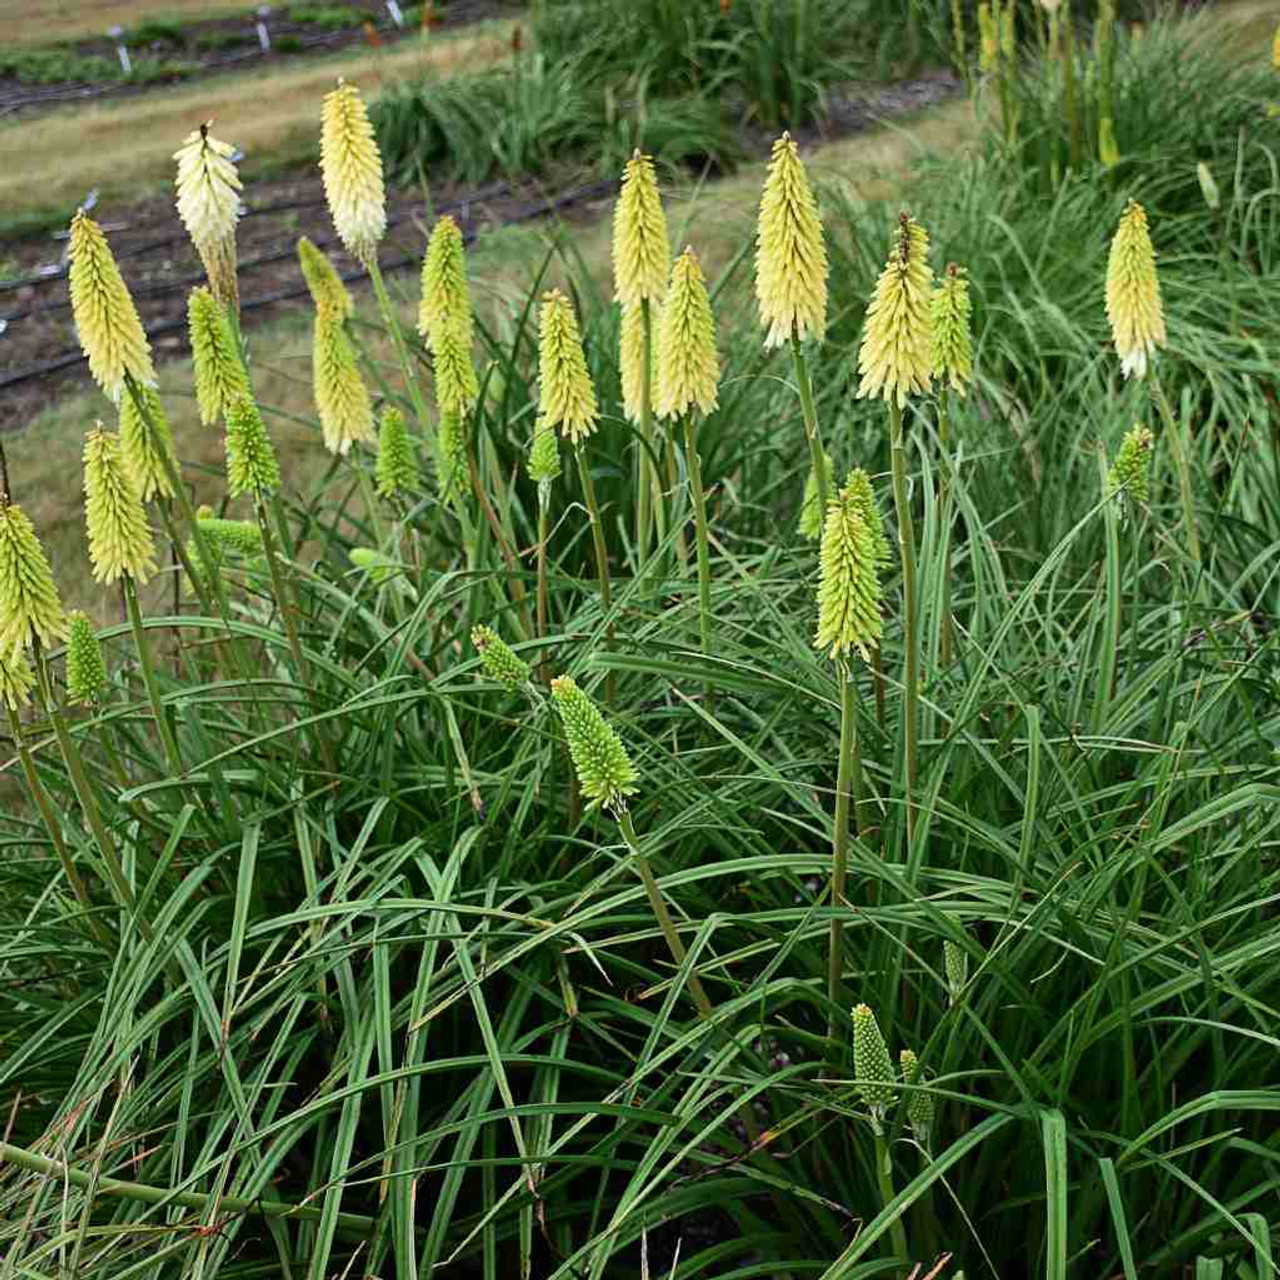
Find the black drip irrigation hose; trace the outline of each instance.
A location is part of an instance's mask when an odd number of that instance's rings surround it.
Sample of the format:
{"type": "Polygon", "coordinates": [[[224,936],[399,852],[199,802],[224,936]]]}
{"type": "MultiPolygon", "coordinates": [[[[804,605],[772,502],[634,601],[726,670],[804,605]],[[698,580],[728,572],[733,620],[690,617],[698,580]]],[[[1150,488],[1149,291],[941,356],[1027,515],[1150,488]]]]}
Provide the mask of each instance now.
{"type": "MultiPolygon", "coordinates": [[[[511,225],[533,220],[600,194],[616,190],[619,182],[611,178],[585,185],[527,207],[504,220],[503,225],[511,225]]],[[[0,390],[58,372],[84,362],[86,358],[79,348],[67,351],[47,362],[0,377],[0,390]]],[[[308,291],[305,285],[278,290],[240,303],[243,312],[304,296],[308,291]]],[[[420,264],[421,254],[411,253],[380,264],[385,273],[420,264]]],[[[180,319],[155,325],[147,330],[148,339],[187,328],[186,319],[180,319]]],[[[362,268],[339,274],[345,284],[367,278],[367,272],[362,268]]],[[[463,232],[464,245],[474,242],[478,232],[470,230],[463,232]]],[[[15,425],[0,427],[0,434],[12,433],[22,428],[15,425]]]]}

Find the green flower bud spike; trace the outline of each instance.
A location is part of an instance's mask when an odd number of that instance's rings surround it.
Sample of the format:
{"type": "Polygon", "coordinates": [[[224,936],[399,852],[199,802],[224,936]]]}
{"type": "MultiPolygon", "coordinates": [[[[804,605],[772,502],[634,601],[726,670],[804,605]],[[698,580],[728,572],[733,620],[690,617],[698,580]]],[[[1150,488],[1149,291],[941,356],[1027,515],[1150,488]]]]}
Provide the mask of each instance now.
{"type": "Polygon", "coordinates": [[[928,237],[922,226],[903,212],[894,240],[894,244],[867,311],[859,356],[860,384],[857,397],[876,397],[894,401],[902,408],[909,396],[930,391],[933,362],[932,299],[932,273],[927,261],[928,237]]]}
{"type": "Polygon", "coordinates": [[[347,555],[354,567],[368,575],[370,580],[374,586],[381,586],[398,578],[404,571],[402,564],[393,558],[371,548],[352,548],[347,555]]]}
{"type": "MultiPolygon", "coordinates": [[[[799,535],[807,541],[815,541],[820,538],[822,531],[822,513],[819,498],[819,478],[811,467],[806,481],[798,527],[799,535]]],[[[829,491],[834,482],[833,477],[834,467],[831,457],[824,450],[822,456],[826,486],[829,491]]]]}
{"type": "Polygon", "coordinates": [[[30,521],[20,507],[0,498],[0,658],[8,661],[13,672],[18,672],[22,651],[37,641],[48,647],[66,634],[66,622],[50,566],[30,521]]]}
{"type": "Polygon", "coordinates": [[[859,1093],[871,1112],[873,1124],[882,1129],[889,1106],[895,1101],[897,1080],[889,1052],[873,1012],[867,1004],[859,1004],[852,1010],[854,1061],[859,1093]]]}
{"type": "Polygon", "coordinates": [[[379,495],[388,499],[405,497],[414,493],[419,488],[420,478],[417,460],[403,414],[393,406],[388,405],[383,409],[380,425],[376,471],[376,482],[379,495]]]}
{"type": "Polygon", "coordinates": [[[467,452],[467,434],[459,414],[445,412],[440,418],[437,435],[437,469],[439,498],[442,503],[458,508],[471,488],[467,452]]]}
{"type": "Polygon", "coordinates": [[[540,486],[544,484],[548,485],[563,474],[560,456],[558,439],[554,430],[540,418],[535,427],[530,449],[528,468],[529,477],[540,486]]]}
{"type": "Polygon", "coordinates": [[[667,226],[651,158],[636,150],[626,165],[613,220],[613,266],[616,298],[627,308],[634,307],[638,312],[640,302],[659,300],[667,288],[670,259],[667,226]]]}
{"type": "Polygon", "coordinates": [[[590,802],[590,808],[602,807],[619,814],[626,809],[627,798],[635,794],[638,775],[619,736],[607,723],[598,709],[571,677],[563,676],[551,681],[551,690],[553,699],[564,726],[570,753],[579,781],[582,793],[590,802]]]}
{"type": "Polygon", "coordinates": [[[35,673],[24,651],[20,650],[7,654],[0,651],[0,702],[15,712],[30,702],[30,694],[35,684],[35,673]]]}
{"type": "Polygon", "coordinates": [[[814,643],[834,660],[847,660],[855,649],[868,662],[870,649],[878,645],[882,632],[879,573],[881,551],[874,533],[848,485],[829,504],[820,551],[819,620],[814,643]]]}
{"type": "Polygon", "coordinates": [[[165,498],[175,496],[169,477],[170,467],[176,475],[178,471],[171,430],[158,394],[151,388],[142,386],[141,397],[146,407],[150,426],[131,395],[123,396],[120,403],[119,432],[124,459],[144,503],[156,497],[165,498]],[[167,455],[169,468],[164,461],[167,455]]]}
{"type": "Polygon", "coordinates": [[[944,971],[951,1005],[957,1001],[967,984],[969,963],[967,950],[951,940],[944,940],[943,947],[944,971]]]}
{"type": "Polygon", "coordinates": [[[132,299],[120,273],[108,243],[99,226],[81,208],[71,222],[69,238],[69,292],[80,343],[88,359],[90,373],[114,403],[120,400],[126,372],[145,385],[155,385],[155,376],[150,347],[132,299]]]}
{"type": "Polygon", "coordinates": [[[756,289],[761,322],[766,330],[765,348],[783,346],[792,338],[822,340],[825,334],[828,268],[818,207],[797,147],[787,132],[775,141],[759,210],[756,259],[756,289]]]}
{"type": "Polygon", "coordinates": [[[917,1142],[927,1151],[935,1114],[935,1107],[932,1095],[920,1087],[923,1081],[917,1057],[911,1049],[903,1049],[900,1054],[900,1061],[903,1084],[917,1087],[906,1094],[905,1106],[908,1119],[917,1142]]]}
{"type": "Polygon", "coordinates": [[[716,351],[714,317],[699,261],[691,248],[686,248],[673,267],[669,291],[662,307],[657,348],[658,375],[656,409],[659,416],[666,418],[680,417],[696,409],[705,415],[717,408],[718,359],[716,351]]]}
{"type": "Polygon", "coordinates": [[[198,514],[197,520],[201,533],[220,559],[228,551],[246,558],[258,557],[265,552],[261,527],[254,521],[228,519],[216,517],[209,514],[198,514]]]}
{"type": "Polygon", "coordinates": [[[297,246],[300,267],[306,284],[317,309],[325,309],[344,320],[354,313],[354,303],[343,281],[327,256],[322,252],[306,237],[300,237],[297,246]]]}
{"type": "Polygon", "coordinates": [[[472,643],[478,651],[485,674],[492,680],[513,691],[528,685],[531,679],[531,667],[516,654],[494,630],[487,626],[477,625],[471,632],[472,643]]]}
{"type": "Polygon", "coordinates": [[[201,422],[207,426],[216,425],[232,403],[251,395],[248,379],[238,354],[226,313],[206,286],[192,290],[188,300],[188,324],[193,356],[195,389],[201,422]]]}
{"type": "Polygon", "coordinates": [[[281,479],[279,465],[264,423],[255,403],[246,397],[234,403],[227,409],[225,446],[226,452],[228,488],[232,496],[270,494],[279,490],[281,479]]]}
{"type": "Polygon", "coordinates": [[[321,424],[325,446],[332,453],[345,457],[354,442],[371,440],[374,436],[373,413],[369,395],[360,374],[355,352],[340,317],[334,312],[321,307],[317,311],[314,326],[313,357],[314,398],[321,424]]]}
{"type": "Polygon", "coordinates": [[[1156,350],[1165,346],[1167,339],[1154,251],[1148,230],[1146,215],[1141,205],[1131,199],[1122,217],[1110,249],[1106,282],[1106,309],[1117,353],[1121,358],[1123,376],[1143,378],[1156,350]]]}
{"type": "Polygon", "coordinates": [[[934,290],[931,301],[932,353],[932,374],[963,397],[973,377],[971,325],[971,305],[967,275],[963,268],[950,264],[941,281],[934,290]]]}
{"type": "Polygon", "coordinates": [[[66,679],[69,701],[94,707],[100,702],[108,679],[107,671],[96,632],[86,614],[77,610],[67,616],[69,627],[66,651],[66,679]]]}
{"type": "Polygon", "coordinates": [[[145,583],[156,571],[154,543],[140,496],[132,475],[125,466],[118,434],[106,431],[100,424],[86,436],[84,451],[84,485],[89,552],[94,580],[108,585],[125,575],[137,583],[145,583]]]}
{"type": "Polygon", "coordinates": [[[433,356],[437,403],[441,411],[465,414],[475,405],[479,392],[478,380],[471,353],[474,327],[462,234],[455,221],[447,216],[439,219],[430,239],[422,273],[422,291],[418,327],[433,356]]]}
{"type": "Polygon", "coordinates": [[[587,367],[578,325],[568,298],[557,289],[544,295],[540,319],[540,415],[547,425],[555,428],[575,446],[595,431],[599,415],[595,393],[587,367]]]}
{"type": "Polygon", "coordinates": [[[1138,504],[1146,504],[1149,500],[1149,478],[1148,465],[1154,444],[1153,432],[1141,424],[1135,424],[1125,436],[1109,474],[1107,486],[1109,495],[1122,490],[1128,500],[1138,504]]]}
{"type": "Polygon", "coordinates": [[[846,486],[853,502],[867,526],[874,546],[875,563],[880,566],[887,565],[890,560],[890,548],[883,521],[869,476],[863,468],[853,468],[846,477],[846,486]]]}

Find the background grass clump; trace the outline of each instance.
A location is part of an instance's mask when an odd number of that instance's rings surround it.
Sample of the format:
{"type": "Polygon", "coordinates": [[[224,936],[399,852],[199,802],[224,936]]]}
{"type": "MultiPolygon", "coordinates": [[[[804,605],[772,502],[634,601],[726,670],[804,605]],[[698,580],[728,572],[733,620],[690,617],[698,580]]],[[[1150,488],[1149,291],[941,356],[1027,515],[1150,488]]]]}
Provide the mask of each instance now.
{"type": "MultiPolygon", "coordinates": [[[[621,311],[571,226],[499,287],[476,271],[425,307],[426,351],[380,280],[349,321],[321,310],[315,332],[351,344],[372,397],[404,417],[419,466],[377,497],[371,446],[325,457],[309,405],[274,411],[262,361],[247,365],[270,433],[314,457],[287,467],[282,495],[229,498],[218,474],[201,475],[218,516],[242,521],[211,574],[141,622],[99,627],[111,683],[96,708],[65,706],[60,649],[39,654],[44,698],[9,724],[26,796],[0,818],[6,931],[0,946],[0,1103],[11,1117],[0,1153],[0,1248],[21,1275],[423,1275],[440,1266],[544,1276],[908,1275],[914,1263],[952,1275],[1267,1275],[1279,1225],[1276,900],[1280,454],[1275,371],[1276,139],[1265,109],[1274,85],[1199,23],[1156,24],[1118,55],[1115,162],[1070,164],[1052,112],[994,120],[965,152],[920,158],[908,178],[876,193],[814,163],[829,289],[824,343],[768,352],[761,345],[750,233],[704,254],[718,355],[718,402],[681,437],[622,406],[621,311]],[[838,484],[860,466],[891,533],[899,488],[918,540],[917,627],[909,636],[900,546],[876,569],[884,606],[879,650],[840,666],[815,648],[819,549],[796,530],[811,463],[798,380],[812,375],[813,413],[838,484]],[[908,400],[896,459],[884,404],[859,396],[858,346],[905,208],[928,230],[931,271],[963,266],[972,296],[973,382],[908,400]],[[1123,379],[1103,303],[1112,234],[1130,199],[1142,202],[1151,228],[1169,338],[1145,381],[1123,379]],[[530,443],[549,409],[538,317],[551,288],[576,319],[598,419],[540,483],[528,475],[530,443]],[[440,412],[434,367],[474,314],[476,385],[440,412]],[[1110,468],[1137,423],[1153,433],[1143,486],[1117,494],[1110,468]],[[706,494],[710,597],[697,589],[690,475],[706,494]],[[1224,127],[1184,117],[1185,84],[1159,67],[1190,64],[1224,127]],[[917,709],[903,688],[910,644],[923,673],[917,709]],[[1218,178],[1218,205],[1202,196],[1197,163],[1218,178]],[[833,901],[833,847],[849,872],[833,901]],[[128,892],[109,889],[114,855],[128,892]]],[[[666,200],[672,251],[705,234],[693,207],[666,200]]],[[[27,502],[22,467],[10,466],[13,501],[27,502]]],[[[1029,55],[1013,91],[1038,83],[1029,55]]]]}

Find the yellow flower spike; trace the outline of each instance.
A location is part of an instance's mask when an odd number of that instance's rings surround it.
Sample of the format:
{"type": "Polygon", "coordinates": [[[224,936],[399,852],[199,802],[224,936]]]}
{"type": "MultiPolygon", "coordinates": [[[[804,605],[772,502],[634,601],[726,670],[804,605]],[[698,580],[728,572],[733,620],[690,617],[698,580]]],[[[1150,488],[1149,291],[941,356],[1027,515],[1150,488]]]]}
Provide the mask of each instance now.
{"type": "MultiPolygon", "coordinates": [[[[644,330],[642,307],[623,305],[621,315],[620,340],[620,367],[624,417],[634,424],[640,422],[643,387],[644,330]]],[[[651,367],[651,387],[656,389],[658,382],[658,343],[650,343],[651,367]]],[[[651,324],[655,333],[661,332],[661,307],[651,303],[651,324]]]]}
{"type": "Polygon", "coordinates": [[[30,700],[30,693],[35,684],[35,673],[26,655],[22,650],[7,654],[0,650],[0,702],[15,711],[28,704],[30,700]]]}
{"type": "Polygon", "coordinates": [[[663,304],[658,339],[658,375],[656,411],[663,418],[682,416],[695,407],[705,415],[716,409],[719,365],[716,351],[714,317],[698,258],[691,248],[686,248],[673,266],[669,291],[663,304]]]}
{"type": "Polygon", "coordinates": [[[238,354],[225,311],[205,286],[192,291],[188,300],[188,325],[193,357],[195,390],[200,418],[205,426],[216,425],[231,404],[251,394],[246,372],[238,354]]]}
{"type": "Polygon", "coordinates": [[[144,503],[156,497],[171,498],[174,492],[164,460],[168,458],[169,466],[177,475],[178,464],[174,451],[172,433],[158,394],[151,388],[143,387],[142,397],[150,423],[144,418],[132,396],[126,395],[120,400],[119,431],[123,457],[144,503]]]}
{"type": "Polygon", "coordinates": [[[225,444],[227,465],[228,490],[232,496],[268,494],[276,492],[280,488],[281,477],[278,461],[264,422],[252,398],[245,397],[227,407],[225,444]]]}
{"type": "Polygon", "coordinates": [[[867,311],[859,356],[860,384],[857,397],[880,397],[903,406],[910,395],[930,391],[933,349],[931,302],[932,272],[927,262],[928,240],[926,231],[906,213],[902,213],[894,239],[894,245],[867,311]]]}
{"type": "Polygon", "coordinates": [[[383,498],[395,498],[413,493],[419,486],[419,470],[417,460],[403,414],[393,406],[386,406],[382,411],[379,434],[376,468],[377,491],[383,498]]]}
{"type": "Polygon", "coordinates": [[[100,422],[86,437],[84,452],[84,485],[89,553],[94,580],[108,585],[126,574],[140,585],[156,572],[154,543],[137,486],[125,465],[118,434],[106,431],[100,422]]]}
{"type": "Polygon", "coordinates": [[[447,327],[437,333],[433,348],[433,368],[437,406],[442,413],[466,414],[476,403],[479,393],[478,377],[468,347],[464,346],[460,335],[447,327]]]}
{"type": "Polygon", "coordinates": [[[418,329],[431,351],[435,350],[434,335],[449,328],[469,355],[473,340],[473,318],[462,233],[455,220],[447,215],[439,218],[431,234],[423,264],[418,329]]]}
{"type": "Polygon", "coordinates": [[[176,187],[178,213],[202,261],[213,295],[225,306],[238,307],[238,289],[236,275],[236,226],[241,213],[241,181],[232,158],[235,148],[215,138],[209,131],[213,121],[207,121],[190,134],[173,157],[177,164],[176,187]]]}
{"type": "Polygon", "coordinates": [[[963,268],[950,264],[941,281],[934,290],[931,301],[932,353],[932,373],[963,397],[973,377],[971,322],[971,304],[967,275],[963,268]]]}
{"type": "Polygon", "coordinates": [[[540,319],[540,414],[547,426],[559,428],[561,434],[575,446],[595,431],[599,415],[595,392],[588,371],[577,321],[568,298],[557,289],[544,295],[540,319]]]}
{"type": "Polygon", "coordinates": [[[889,542],[885,532],[883,520],[874,493],[870,478],[865,470],[859,467],[850,471],[846,479],[846,487],[852,501],[858,510],[869,531],[875,563],[879,566],[887,565],[891,559],[889,542]]]}
{"type": "Polygon", "coordinates": [[[847,660],[854,649],[869,661],[869,650],[879,643],[882,632],[879,573],[880,557],[875,535],[849,485],[829,502],[821,543],[818,597],[819,619],[814,645],[834,660],[847,660]]]}
{"type": "Polygon", "coordinates": [[[366,107],[356,87],[339,78],[337,85],[323,100],[320,148],[323,183],[330,214],[340,239],[352,255],[368,267],[373,261],[386,226],[382,163],[366,107]]]}
{"type": "Polygon", "coordinates": [[[344,319],[353,315],[354,305],[350,294],[338,273],[326,255],[305,236],[299,238],[297,246],[300,268],[316,308],[326,308],[344,319]]]}
{"type": "Polygon", "coordinates": [[[80,343],[88,359],[91,374],[111,400],[119,402],[126,373],[145,385],[155,385],[155,374],[151,358],[150,347],[133,302],[106,239],[98,225],[81,208],[71,220],[69,247],[69,292],[80,343]]]}
{"type": "Polygon", "coordinates": [[[1167,341],[1154,249],[1149,234],[1145,212],[1140,204],[1130,199],[1110,247],[1106,284],[1106,310],[1124,378],[1135,374],[1140,379],[1145,376],[1149,360],[1167,341]]]}
{"type": "Polygon", "coordinates": [[[440,419],[437,435],[437,472],[439,496],[442,503],[458,507],[470,489],[470,479],[467,455],[468,440],[461,418],[457,413],[444,413],[440,419]]]}
{"type": "Polygon", "coordinates": [[[797,148],[787,132],[775,142],[759,210],[756,259],[756,288],[761,321],[766,330],[765,348],[786,344],[794,333],[801,339],[823,340],[826,322],[828,265],[818,207],[797,148]]]}
{"type": "Polygon", "coordinates": [[[31,522],[21,508],[0,498],[0,658],[15,664],[22,651],[37,639],[47,647],[66,634],[66,622],[51,569],[31,522]]]}
{"type": "Polygon", "coordinates": [[[321,307],[317,312],[314,328],[313,357],[313,381],[314,397],[322,428],[325,447],[331,452],[345,457],[353,442],[374,439],[373,407],[359,371],[355,352],[346,333],[340,316],[321,307]]]}
{"type": "Polygon", "coordinates": [[[666,290],[670,268],[670,252],[666,222],[652,160],[637,149],[626,165],[613,220],[613,267],[616,299],[626,307],[637,306],[643,300],[655,301],[661,298],[666,290]]]}

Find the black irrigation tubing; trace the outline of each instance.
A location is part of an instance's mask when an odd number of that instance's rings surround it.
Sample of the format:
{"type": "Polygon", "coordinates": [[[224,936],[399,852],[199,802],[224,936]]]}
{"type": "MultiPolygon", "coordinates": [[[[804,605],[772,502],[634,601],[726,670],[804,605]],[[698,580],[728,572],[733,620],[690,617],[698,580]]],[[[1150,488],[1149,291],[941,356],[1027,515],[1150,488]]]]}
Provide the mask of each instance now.
{"type": "MultiPolygon", "coordinates": [[[[505,219],[503,226],[532,220],[605,192],[617,189],[617,179],[609,178],[581,186],[528,207],[505,219]]],[[[0,377],[0,390],[72,367],[85,361],[84,353],[76,348],[40,365],[0,377]]],[[[241,303],[241,312],[251,310],[304,296],[309,290],[303,285],[279,290],[241,303]]],[[[410,253],[380,265],[385,272],[396,271],[410,265],[418,265],[422,259],[420,253],[410,253]]],[[[186,329],[186,319],[181,319],[156,325],[147,330],[148,339],[186,329]]],[[[339,274],[344,283],[356,282],[367,277],[366,270],[358,269],[339,274]]],[[[464,244],[471,244],[478,233],[469,229],[463,233],[464,244]]],[[[0,426],[0,435],[18,430],[18,426],[0,426]]]]}
{"type": "MultiPolygon", "coordinates": [[[[512,183],[505,182],[491,185],[462,199],[435,207],[436,215],[463,211],[473,204],[498,198],[512,190],[512,183]]],[[[133,287],[131,291],[134,297],[155,297],[199,283],[204,277],[203,271],[190,275],[133,287]]],[[[0,323],[10,324],[37,314],[43,315],[66,310],[71,306],[69,300],[60,300],[41,307],[0,314],[0,323]]],[[[114,254],[118,260],[136,256],[187,240],[186,233],[179,233],[164,239],[118,251],[114,254]]],[[[237,263],[238,271],[247,271],[288,258],[296,252],[296,244],[286,249],[273,251],[237,263]]],[[[257,212],[278,211],[282,208],[316,206],[325,202],[323,195],[315,200],[294,202],[262,209],[257,212]]],[[[416,212],[406,211],[388,216],[386,224],[389,229],[417,216],[416,212]]],[[[29,283],[44,283],[65,278],[65,270],[61,269],[56,273],[26,278],[29,283]]],[[[338,242],[336,236],[316,237],[313,243],[319,248],[325,248],[338,242]]],[[[16,286],[11,282],[0,290],[16,286]]]]}

